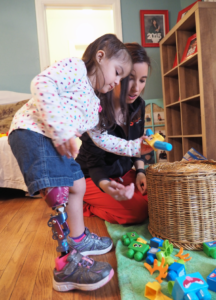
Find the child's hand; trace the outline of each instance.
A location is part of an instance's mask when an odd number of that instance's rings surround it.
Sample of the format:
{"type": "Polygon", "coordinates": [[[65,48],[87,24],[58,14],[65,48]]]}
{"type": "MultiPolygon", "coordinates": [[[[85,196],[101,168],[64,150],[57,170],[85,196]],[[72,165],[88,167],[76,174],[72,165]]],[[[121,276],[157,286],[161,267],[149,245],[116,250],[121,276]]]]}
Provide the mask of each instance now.
{"type": "Polygon", "coordinates": [[[151,152],[152,150],[153,152],[153,148],[152,147],[148,145],[143,143],[144,140],[148,138],[148,136],[143,136],[140,138],[141,146],[141,155],[144,155],[151,152]]]}
{"type": "Polygon", "coordinates": [[[79,152],[78,146],[74,137],[72,137],[64,143],[60,145],[56,148],[59,154],[62,155],[66,155],[67,158],[72,158],[70,157],[76,158],[76,157],[79,152]]]}
{"type": "Polygon", "coordinates": [[[134,185],[133,183],[129,184],[131,185],[125,186],[115,181],[102,180],[99,185],[102,190],[118,201],[127,200],[131,199],[133,197],[134,193],[134,185]]]}

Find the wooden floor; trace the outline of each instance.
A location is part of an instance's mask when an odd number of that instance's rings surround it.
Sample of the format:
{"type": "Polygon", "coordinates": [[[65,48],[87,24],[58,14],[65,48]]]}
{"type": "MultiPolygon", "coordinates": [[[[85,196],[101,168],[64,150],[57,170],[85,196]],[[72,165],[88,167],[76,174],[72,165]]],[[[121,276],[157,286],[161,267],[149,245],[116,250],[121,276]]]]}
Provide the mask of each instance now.
{"type": "MultiPolygon", "coordinates": [[[[108,284],[98,290],[90,292],[75,291],[65,292],[64,293],[53,290],[52,285],[54,262],[57,255],[56,248],[58,243],[51,238],[52,234],[51,229],[47,225],[52,210],[39,198],[37,199],[25,197],[22,191],[14,190],[9,190],[0,188],[0,299],[5,300],[9,299],[18,300],[26,300],[30,299],[35,300],[58,300],[93,299],[104,300],[109,299],[116,300],[120,299],[116,268],[116,259],[114,249],[110,252],[101,256],[94,256],[93,258],[99,261],[106,261],[110,263],[115,271],[115,275],[108,284]]],[[[93,232],[101,236],[106,236],[108,235],[104,221],[96,217],[85,218],[85,225],[93,232]]]]}

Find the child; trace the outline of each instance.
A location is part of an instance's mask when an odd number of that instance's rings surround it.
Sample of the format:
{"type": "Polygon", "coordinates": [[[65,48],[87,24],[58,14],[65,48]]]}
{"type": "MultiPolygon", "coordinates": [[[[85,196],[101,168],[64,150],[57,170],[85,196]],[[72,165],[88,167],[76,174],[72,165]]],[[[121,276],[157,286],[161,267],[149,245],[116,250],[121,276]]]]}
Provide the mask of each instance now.
{"type": "MultiPolygon", "coordinates": [[[[9,133],[9,141],[12,151],[18,162],[30,195],[40,192],[42,196],[49,204],[53,201],[49,197],[54,194],[58,196],[68,190],[64,187],[69,187],[68,203],[67,210],[70,235],[68,242],[72,249],[62,269],[54,269],[54,289],[61,291],[74,289],[93,290],[105,284],[112,278],[113,271],[109,263],[96,262],[82,255],[101,254],[108,252],[112,247],[112,240],[106,236],[101,238],[94,234],[90,234],[89,230],[84,227],[83,212],[83,198],[85,191],[85,180],[79,165],[73,158],[78,153],[75,141],[75,137],[89,130],[94,129],[90,134],[101,147],[107,147],[110,152],[124,140],[119,139],[106,145],[99,137],[99,133],[95,126],[99,123],[98,111],[101,103],[95,92],[105,94],[111,91],[121,80],[129,74],[132,66],[131,58],[123,43],[117,39],[115,35],[108,34],[99,38],[88,46],[82,60],[74,58],[62,60],[45,70],[33,79],[31,86],[33,98],[20,109],[14,116],[9,133]]],[[[140,148],[141,138],[131,142],[128,151],[125,143],[116,150],[125,155],[140,155],[140,148]]],[[[109,136],[104,133],[105,139],[109,136]]]]}

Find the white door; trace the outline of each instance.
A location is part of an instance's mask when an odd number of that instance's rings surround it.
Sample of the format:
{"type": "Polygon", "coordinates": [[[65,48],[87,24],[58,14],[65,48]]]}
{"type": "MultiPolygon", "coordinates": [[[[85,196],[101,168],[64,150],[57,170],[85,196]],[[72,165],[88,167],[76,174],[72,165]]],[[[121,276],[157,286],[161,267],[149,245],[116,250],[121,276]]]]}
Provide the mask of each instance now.
{"type": "Polygon", "coordinates": [[[106,33],[114,33],[113,10],[111,9],[84,9],[80,8],[72,9],[46,7],[46,12],[47,28],[50,64],[51,64],[62,59],[66,57],[77,57],[81,58],[87,46],[97,38],[106,33]]]}

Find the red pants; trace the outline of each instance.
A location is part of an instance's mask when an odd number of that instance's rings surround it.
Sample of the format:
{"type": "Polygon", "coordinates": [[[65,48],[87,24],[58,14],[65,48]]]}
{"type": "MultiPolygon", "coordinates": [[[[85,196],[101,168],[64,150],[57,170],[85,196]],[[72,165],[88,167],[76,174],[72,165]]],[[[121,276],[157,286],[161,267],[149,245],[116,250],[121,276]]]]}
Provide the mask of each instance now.
{"type": "MultiPolygon", "coordinates": [[[[140,223],[144,221],[148,216],[148,202],[147,195],[142,195],[135,186],[135,192],[132,199],[123,201],[118,201],[109,195],[101,191],[94,183],[89,177],[86,181],[86,192],[84,196],[84,202],[85,202],[83,210],[84,211],[84,215],[89,217],[95,215],[111,223],[117,224],[136,223],[140,223]]],[[[131,170],[121,178],[125,181],[121,182],[118,178],[114,180],[124,185],[129,185],[132,181],[135,185],[135,182],[136,175],[134,170],[131,170]]]]}

